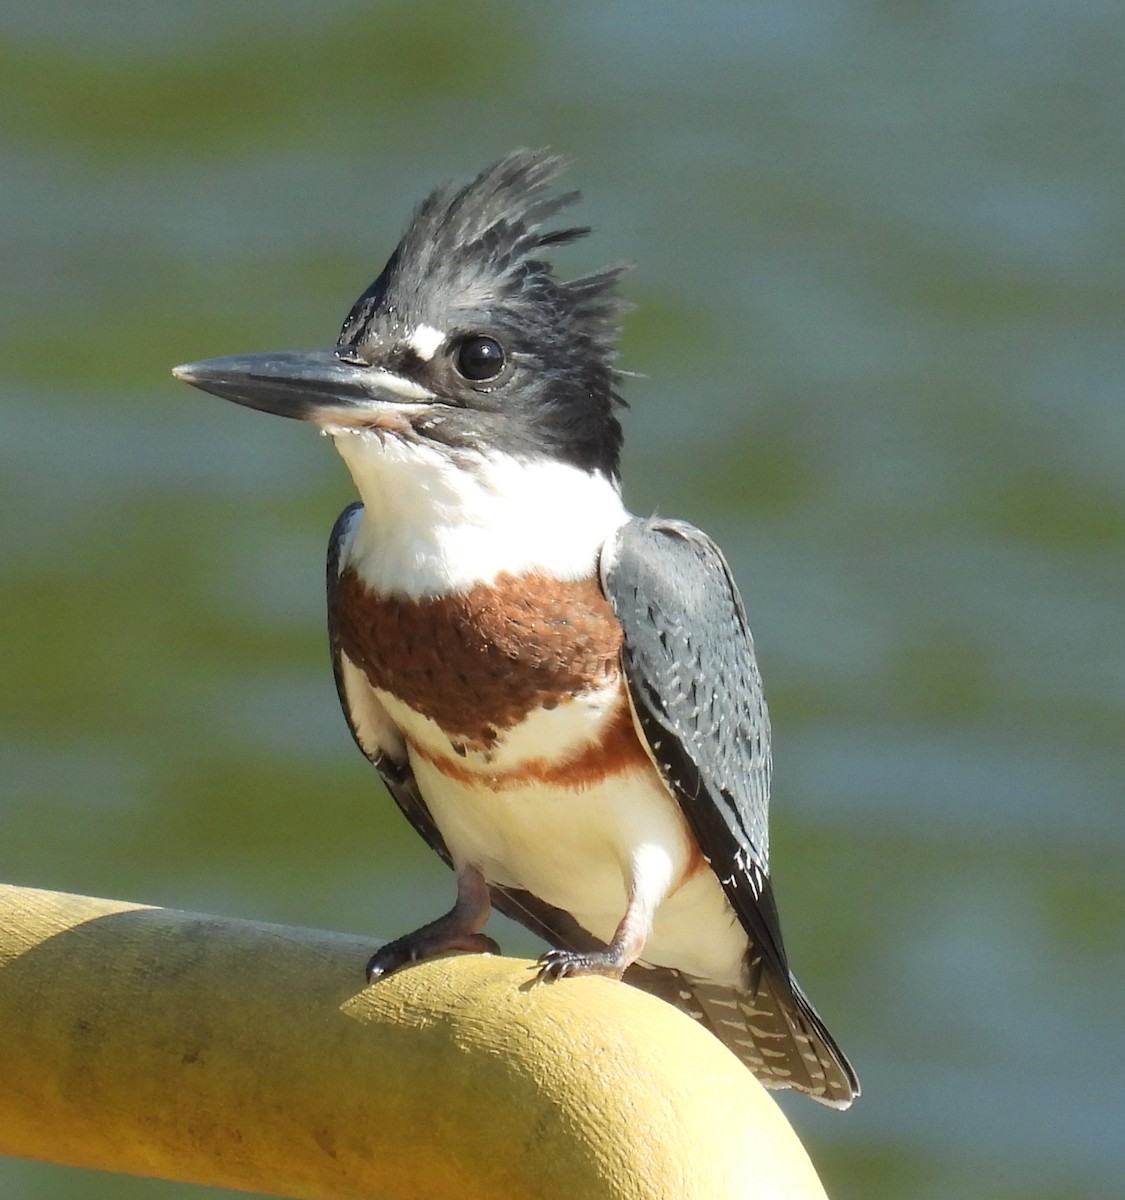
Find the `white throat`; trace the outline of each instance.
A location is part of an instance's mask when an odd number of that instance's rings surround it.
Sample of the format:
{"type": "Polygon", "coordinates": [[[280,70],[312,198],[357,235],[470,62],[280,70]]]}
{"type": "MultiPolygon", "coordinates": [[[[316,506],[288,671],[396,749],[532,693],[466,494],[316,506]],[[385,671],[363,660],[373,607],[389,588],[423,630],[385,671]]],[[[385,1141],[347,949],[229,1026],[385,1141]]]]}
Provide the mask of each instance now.
{"type": "Polygon", "coordinates": [[[556,461],[525,462],[502,453],[480,454],[460,452],[456,459],[441,449],[372,433],[333,431],[333,440],[350,471],[364,505],[360,519],[353,523],[341,558],[377,590],[416,596],[438,595],[492,581],[501,571],[516,575],[538,570],[564,580],[580,579],[595,573],[599,550],[608,536],[629,518],[615,482],[556,461]]]}

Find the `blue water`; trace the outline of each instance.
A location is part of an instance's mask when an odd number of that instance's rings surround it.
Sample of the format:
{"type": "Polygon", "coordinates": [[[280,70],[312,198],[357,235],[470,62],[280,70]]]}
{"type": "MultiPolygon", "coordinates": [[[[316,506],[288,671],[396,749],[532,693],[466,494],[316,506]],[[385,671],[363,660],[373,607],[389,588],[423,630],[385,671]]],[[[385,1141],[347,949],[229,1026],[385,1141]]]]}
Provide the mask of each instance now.
{"type": "MultiPolygon", "coordinates": [[[[564,270],[634,260],[622,365],[645,376],[629,382],[627,496],[635,510],[680,514],[708,528],[726,548],[748,601],[776,729],[774,875],[797,972],[859,1068],[866,1094],[846,1116],[786,1101],[834,1200],[1079,1200],[1125,1192],[1125,754],[1125,408],[1122,379],[1125,10],[1118,3],[684,4],[319,3],[8,3],[0,7],[0,876],[13,882],[389,935],[446,905],[450,880],[397,818],[347,738],[325,660],[320,563],[329,526],[351,492],[341,464],[308,428],[237,410],[172,383],[173,363],[238,350],[327,344],[430,185],[469,174],[516,144],[551,144],[570,155],[596,237],[567,253],[564,270]]],[[[31,1199],[214,1196],[195,1188],[0,1161],[0,1195],[31,1199]]]]}

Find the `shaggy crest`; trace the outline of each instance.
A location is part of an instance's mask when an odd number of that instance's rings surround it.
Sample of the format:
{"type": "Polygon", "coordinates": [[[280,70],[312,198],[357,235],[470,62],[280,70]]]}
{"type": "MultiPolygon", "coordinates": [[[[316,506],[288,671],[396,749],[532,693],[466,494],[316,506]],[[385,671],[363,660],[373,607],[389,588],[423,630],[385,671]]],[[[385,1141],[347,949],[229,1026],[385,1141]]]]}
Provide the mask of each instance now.
{"type": "Polygon", "coordinates": [[[606,363],[612,358],[623,304],[615,294],[616,283],[627,267],[619,264],[571,281],[557,281],[543,253],[587,235],[589,226],[546,227],[554,216],[581,197],[579,191],[556,192],[550,186],[566,165],[565,159],[544,150],[518,149],[487,168],[458,190],[448,184],[435,190],[418,208],[409,228],[382,272],[356,303],[342,327],[338,346],[363,348],[366,343],[382,344],[423,323],[445,331],[457,326],[490,325],[516,329],[545,326],[579,339],[586,352],[606,363]]]}

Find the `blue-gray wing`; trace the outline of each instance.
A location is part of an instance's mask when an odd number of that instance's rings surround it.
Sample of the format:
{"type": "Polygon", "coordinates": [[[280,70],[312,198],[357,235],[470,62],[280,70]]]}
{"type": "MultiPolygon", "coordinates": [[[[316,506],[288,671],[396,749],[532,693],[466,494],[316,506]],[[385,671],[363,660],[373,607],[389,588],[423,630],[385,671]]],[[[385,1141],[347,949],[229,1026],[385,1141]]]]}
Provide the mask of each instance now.
{"type": "Polygon", "coordinates": [[[860,1090],[855,1073],[789,971],[768,871],[768,807],[771,765],[769,721],[752,640],[741,598],[722,553],[703,533],[683,521],[632,518],[607,541],[601,560],[602,586],[623,629],[622,664],[639,729],[660,772],[748,936],[744,988],[732,989],[704,980],[690,980],[680,998],[691,998],[693,1014],[702,1008],[719,1036],[769,1087],[795,1087],[834,1107],[847,1107],[860,1090]]]}
{"type": "Polygon", "coordinates": [[[768,887],[768,811],[771,765],[769,719],[744,606],[722,553],[706,535],[685,522],[654,518],[631,520],[619,529],[602,552],[602,585],[624,632],[623,666],[639,724],[659,768],[748,933],[777,970],[787,972],[776,915],[768,887]]]}

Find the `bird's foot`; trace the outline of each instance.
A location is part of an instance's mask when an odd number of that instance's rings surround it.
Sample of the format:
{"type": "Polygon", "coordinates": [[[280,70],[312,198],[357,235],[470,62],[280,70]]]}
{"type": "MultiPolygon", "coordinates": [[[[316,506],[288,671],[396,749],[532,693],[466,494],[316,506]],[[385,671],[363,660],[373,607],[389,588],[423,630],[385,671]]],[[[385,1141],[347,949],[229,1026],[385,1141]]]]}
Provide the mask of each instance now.
{"type": "Polygon", "coordinates": [[[566,977],[591,974],[620,979],[628,964],[620,953],[611,946],[602,951],[583,953],[553,948],[543,954],[532,969],[537,970],[536,981],[550,982],[566,977]]]}
{"type": "Polygon", "coordinates": [[[480,932],[489,915],[490,903],[488,886],[481,872],[469,863],[458,868],[457,878],[458,884],[457,901],[449,912],[425,925],[382,946],[368,962],[366,970],[368,982],[375,982],[412,963],[452,953],[485,953],[499,955],[502,951],[494,940],[480,932]]]}
{"type": "Polygon", "coordinates": [[[368,982],[374,982],[391,974],[412,963],[453,953],[485,953],[498,955],[502,952],[496,941],[484,934],[449,928],[440,928],[444,919],[440,920],[385,944],[369,960],[366,970],[368,982]]]}

